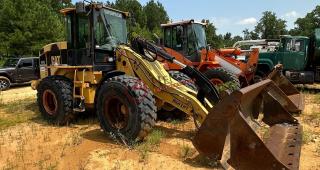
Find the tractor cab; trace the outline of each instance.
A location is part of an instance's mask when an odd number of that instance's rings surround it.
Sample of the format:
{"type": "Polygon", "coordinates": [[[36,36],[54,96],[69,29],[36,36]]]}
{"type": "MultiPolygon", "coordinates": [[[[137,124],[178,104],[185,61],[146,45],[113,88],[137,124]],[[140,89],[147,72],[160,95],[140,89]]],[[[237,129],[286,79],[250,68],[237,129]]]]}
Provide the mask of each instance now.
{"type": "Polygon", "coordinates": [[[106,7],[101,4],[92,4],[86,5],[83,3],[77,3],[75,8],[67,8],[60,11],[65,17],[66,29],[66,41],[50,44],[44,47],[41,53],[43,54],[43,59],[50,57],[53,63],[47,63],[49,66],[50,64],[57,65],[82,66],[92,66],[94,71],[110,71],[115,69],[115,50],[119,44],[127,44],[127,31],[126,20],[129,15],[128,13],[106,7]],[[46,52],[50,50],[50,54],[46,53],[46,52]],[[44,57],[44,53],[48,56],[44,57]],[[59,57],[58,59],[54,57],[59,57]]]}
{"type": "Polygon", "coordinates": [[[178,52],[187,57],[190,61],[195,62],[200,62],[201,60],[201,50],[206,49],[207,47],[206,37],[205,30],[206,24],[204,23],[195,22],[194,20],[190,20],[188,21],[179,22],[175,23],[163,24],[160,26],[162,27],[164,40],[162,45],[165,47],[172,49],[178,52]]]}

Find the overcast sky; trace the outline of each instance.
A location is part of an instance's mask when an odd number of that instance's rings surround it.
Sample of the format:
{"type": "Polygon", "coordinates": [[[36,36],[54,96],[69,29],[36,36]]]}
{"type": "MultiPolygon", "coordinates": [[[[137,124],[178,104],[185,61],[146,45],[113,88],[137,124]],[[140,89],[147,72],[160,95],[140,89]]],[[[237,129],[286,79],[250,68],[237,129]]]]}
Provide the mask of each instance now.
{"type": "MultiPolygon", "coordinates": [[[[216,0],[159,0],[165,7],[171,20],[176,21],[191,19],[199,20],[204,19],[209,19],[217,28],[218,33],[223,34],[230,32],[234,35],[238,35],[243,36],[242,31],[246,28],[253,29],[256,23],[261,17],[263,12],[267,10],[275,12],[277,16],[287,21],[287,25],[289,29],[294,28],[294,22],[298,17],[302,17],[314,9],[316,5],[320,5],[320,0],[224,0],[220,1],[216,0]]],[[[138,0],[143,6],[150,0],[138,0]]],[[[72,0],[75,2],[79,0],[72,0]]]]}

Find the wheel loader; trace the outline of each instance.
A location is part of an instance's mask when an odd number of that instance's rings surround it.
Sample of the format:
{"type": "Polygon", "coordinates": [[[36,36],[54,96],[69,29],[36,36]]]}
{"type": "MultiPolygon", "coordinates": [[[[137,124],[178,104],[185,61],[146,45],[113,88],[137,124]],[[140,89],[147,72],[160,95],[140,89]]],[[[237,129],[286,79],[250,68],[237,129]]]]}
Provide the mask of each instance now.
{"type": "Polygon", "coordinates": [[[235,169],[298,169],[299,165],[302,127],[292,115],[290,109],[290,100],[275,84],[272,80],[268,79],[261,82],[230,93],[226,92],[222,99],[209,79],[196,69],[180,62],[160,48],[141,38],[134,39],[129,46],[127,39],[126,19],[130,17],[128,13],[120,11],[94,3],[86,4],[79,1],[74,8],[61,9],[61,13],[65,16],[67,36],[65,41],[46,45],[40,52],[40,79],[32,82],[32,88],[37,90],[37,94],[39,109],[44,118],[53,123],[64,125],[71,121],[76,114],[80,114],[88,109],[94,109],[99,119],[100,125],[104,132],[115,139],[129,145],[142,140],[155,125],[157,109],[167,103],[192,116],[198,129],[192,142],[199,153],[216,160],[222,160],[226,157],[227,165],[235,169]],[[157,61],[159,57],[166,61],[180,65],[184,73],[194,80],[199,89],[197,92],[176,81],[170,76],[161,63],[157,61]],[[260,125],[269,129],[268,137],[265,141],[259,136],[257,131],[260,125]]]}
{"type": "MultiPolygon", "coordinates": [[[[259,53],[259,49],[246,50],[242,50],[238,48],[210,49],[210,45],[207,44],[205,31],[206,23],[198,22],[190,20],[180,22],[176,22],[165,24],[160,24],[163,31],[163,39],[160,44],[168,53],[176,57],[176,59],[185,64],[195,67],[202,72],[215,84],[220,84],[229,81],[234,81],[240,86],[244,87],[250,84],[252,84],[258,60],[259,53]],[[246,61],[241,61],[240,59],[244,60],[246,61]]],[[[168,70],[178,70],[182,69],[178,65],[166,62],[165,62],[168,70]]]]}

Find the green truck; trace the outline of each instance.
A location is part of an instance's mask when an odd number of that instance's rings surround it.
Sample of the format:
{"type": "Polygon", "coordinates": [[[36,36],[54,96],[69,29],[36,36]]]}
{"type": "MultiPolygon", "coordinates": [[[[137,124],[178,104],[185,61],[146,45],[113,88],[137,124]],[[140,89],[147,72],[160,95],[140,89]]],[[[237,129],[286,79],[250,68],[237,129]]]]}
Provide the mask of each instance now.
{"type": "Polygon", "coordinates": [[[275,65],[279,64],[283,64],[283,72],[288,79],[293,83],[298,84],[312,84],[320,81],[320,29],[316,29],[314,36],[310,37],[300,36],[294,36],[286,35],[280,36],[280,40],[258,40],[240,41],[235,44],[234,47],[243,47],[260,48],[260,52],[258,66],[256,74],[256,80],[257,80],[267,75],[273,69],[275,65]]]}

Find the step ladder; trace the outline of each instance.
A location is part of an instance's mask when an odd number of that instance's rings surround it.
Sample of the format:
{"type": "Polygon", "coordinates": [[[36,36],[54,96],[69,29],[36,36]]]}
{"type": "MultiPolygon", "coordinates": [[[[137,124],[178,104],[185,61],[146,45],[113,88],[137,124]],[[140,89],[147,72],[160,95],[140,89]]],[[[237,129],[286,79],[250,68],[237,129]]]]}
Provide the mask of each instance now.
{"type": "Polygon", "coordinates": [[[79,70],[75,69],[74,74],[74,82],[73,80],[74,85],[73,90],[73,111],[76,112],[84,112],[85,110],[85,104],[84,89],[88,87],[88,83],[85,83],[85,69],[82,70],[82,80],[78,80],[77,75],[79,70]]]}

